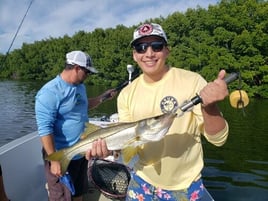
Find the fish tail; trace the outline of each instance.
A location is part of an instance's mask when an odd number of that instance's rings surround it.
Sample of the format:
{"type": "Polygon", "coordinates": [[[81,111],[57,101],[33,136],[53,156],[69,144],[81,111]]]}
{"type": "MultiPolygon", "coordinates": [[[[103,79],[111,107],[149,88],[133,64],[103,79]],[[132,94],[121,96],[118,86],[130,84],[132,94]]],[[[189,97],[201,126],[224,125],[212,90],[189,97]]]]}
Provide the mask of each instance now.
{"type": "Polygon", "coordinates": [[[51,154],[46,157],[46,160],[53,161],[59,161],[61,165],[61,171],[63,175],[67,170],[68,166],[70,162],[70,158],[69,160],[64,151],[65,150],[60,150],[51,154]]]}

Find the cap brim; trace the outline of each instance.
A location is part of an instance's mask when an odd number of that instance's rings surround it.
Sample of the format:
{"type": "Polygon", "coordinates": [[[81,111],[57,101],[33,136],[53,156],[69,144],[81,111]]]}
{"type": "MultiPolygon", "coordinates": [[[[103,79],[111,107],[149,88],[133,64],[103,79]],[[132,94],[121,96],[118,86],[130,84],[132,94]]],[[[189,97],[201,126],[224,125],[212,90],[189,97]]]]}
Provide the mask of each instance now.
{"type": "Polygon", "coordinates": [[[155,36],[160,38],[161,39],[162,39],[167,43],[166,39],[164,37],[157,35],[151,34],[153,35],[145,35],[135,39],[130,42],[130,46],[132,46],[139,40],[143,38],[148,37],[155,36]]]}
{"type": "Polygon", "coordinates": [[[86,70],[87,68],[90,72],[94,73],[98,73],[98,71],[93,67],[86,67],[86,70]]]}

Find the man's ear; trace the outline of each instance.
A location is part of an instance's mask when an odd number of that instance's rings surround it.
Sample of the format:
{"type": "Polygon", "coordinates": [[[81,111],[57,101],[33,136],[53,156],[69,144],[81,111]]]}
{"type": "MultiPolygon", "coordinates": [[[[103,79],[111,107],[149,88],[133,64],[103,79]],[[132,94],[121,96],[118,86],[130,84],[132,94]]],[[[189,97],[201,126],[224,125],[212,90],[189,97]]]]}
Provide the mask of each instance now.
{"type": "Polygon", "coordinates": [[[168,56],[170,52],[170,47],[166,46],[168,47],[166,47],[167,53],[168,56]]]}
{"type": "Polygon", "coordinates": [[[136,55],[134,52],[134,49],[133,52],[133,58],[135,62],[137,62],[136,55]]]}

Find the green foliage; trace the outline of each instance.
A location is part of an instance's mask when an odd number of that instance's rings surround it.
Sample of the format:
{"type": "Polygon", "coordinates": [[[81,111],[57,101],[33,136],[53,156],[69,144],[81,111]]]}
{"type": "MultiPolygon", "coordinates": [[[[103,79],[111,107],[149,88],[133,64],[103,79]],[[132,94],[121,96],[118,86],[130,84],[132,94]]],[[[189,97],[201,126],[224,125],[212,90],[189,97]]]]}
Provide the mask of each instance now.
{"type": "MultiPolygon", "coordinates": [[[[161,17],[154,19],[149,19],[145,22],[155,22],[162,25],[168,36],[169,47],[171,51],[168,60],[169,65],[194,71],[199,73],[209,81],[215,79],[219,70],[224,68],[228,72],[240,72],[242,77],[242,88],[248,92],[249,96],[268,98],[268,2],[259,0],[222,0],[215,6],[210,5],[207,10],[199,7],[192,9],[188,9],[185,13],[175,12],[165,18],[161,17]]],[[[64,66],[65,58],[66,53],[73,50],[80,50],[85,51],[91,55],[94,65],[99,70],[100,74],[90,76],[86,83],[92,85],[104,85],[109,87],[113,87],[128,79],[126,67],[129,64],[134,64],[132,56],[132,51],[129,45],[132,38],[133,29],[137,26],[127,27],[123,25],[119,25],[115,28],[110,28],[106,29],[98,28],[91,32],[79,31],[72,37],[66,35],[59,38],[51,38],[30,44],[23,44],[22,48],[14,50],[8,55],[0,55],[1,67],[0,78],[15,79],[40,80],[47,80],[51,79],[61,72],[64,66]]],[[[235,82],[229,86],[232,89],[236,89],[235,82]]]]}

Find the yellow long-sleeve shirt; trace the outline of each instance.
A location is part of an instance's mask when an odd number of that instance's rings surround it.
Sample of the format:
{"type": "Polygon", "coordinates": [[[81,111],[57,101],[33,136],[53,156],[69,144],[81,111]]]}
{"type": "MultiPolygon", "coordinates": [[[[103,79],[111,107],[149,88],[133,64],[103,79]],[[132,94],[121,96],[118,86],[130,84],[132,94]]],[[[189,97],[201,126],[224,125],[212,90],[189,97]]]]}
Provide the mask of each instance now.
{"type": "MultiPolygon", "coordinates": [[[[139,159],[134,168],[138,175],[145,180],[155,186],[170,190],[181,190],[189,187],[191,183],[201,177],[201,171],[203,167],[203,154],[201,140],[201,133],[205,136],[208,141],[218,146],[222,145],[226,141],[228,134],[228,124],[226,123],[225,129],[215,135],[209,135],[204,132],[203,119],[200,105],[195,105],[192,110],[175,119],[167,135],[161,141],[157,142],[148,143],[141,148],[138,153],[139,159]]],[[[160,81],[153,83],[146,83],[142,75],[140,76],[129,85],[122,90],[118,97],[118,110],[120,122],[135,121],[158,115],[171,110],[178,105],[182,105],[186,101],[194,97],[207,83],[199,74],[181,69],[175,68],[171,68],[160,81]]]]}

